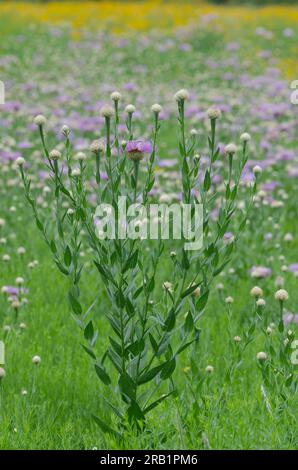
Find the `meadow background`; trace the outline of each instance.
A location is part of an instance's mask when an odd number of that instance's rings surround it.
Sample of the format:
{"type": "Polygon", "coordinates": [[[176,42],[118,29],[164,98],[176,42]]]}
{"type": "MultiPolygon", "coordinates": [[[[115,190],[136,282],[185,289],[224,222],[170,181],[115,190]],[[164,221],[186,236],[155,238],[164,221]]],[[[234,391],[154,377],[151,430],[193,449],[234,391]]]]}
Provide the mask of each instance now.
{"type": "MultiPolygon", "coordinates": [[[[291,83],[298,78],[298,8],[293,5],[267,5],[263,2],[243,6],[199,2],[102,2],[1,2],[0,80],[5,83],[5,104],[0,106],[0,288],[0,338],[5,344],[5,376],[0,382],[0,449],[181,448],[232,449],[297,449],[297,396],[289,386],[285,390],[278,385],[265,393],[256,353],[265,350],[270,357],[276,336],[279,308],[273,293],[282,286],[289,292],[289,299],[286,303],[285,323],[295,334],[297,327],[297,288],[298,258],[297,249],[298,105],[291,103],[291,83]],[[263,169],[261,184],[250,221],[230,265],[220,275],[199,325],[201,335],[198,347],[183,355],[175,373],[179,394],[156,409],[150,417],[148,429],[141,436],[133,432],[120,444],[112,436],[103,435],[90,416],[96,411],[108,421],[112,419],[101,395],[102,391],[89,358],[81,349],[82,335],[72,317],[66,296],[67,284],[52,262],[27,207],[14,162],[21,155],[31,164],[35,188],[39,191],[38,204],[42,210],[50,209],[47,176],[41,169],[40,143],[32,117],[41,113],[47,117],[50,143],[61,141],[60,128],[65,123],[72,129],[72,142],[76,151],[87,151],[92,140],[102,136],[103,123],[97,112],[113,90],[120,90],[125,104],[132,102],[137,106],[136,127],[140,135],[149,136],[150,105],[159,101],[164,109],[157,164],[155,169],[159,195],[170,194],[174,198],[181,190],[177,185],[177,160],[176,111],[172,95],[180,88],[187,88],[192,95],[186,109],[188,130],[195,128],[203,139],[207,129],[206,110],[215,103],[222,110],[223,118],[218,128],[221,147],[229,140],[237,141],[244,130],[252,135],[250,157],[243,179],[243,186],[252,180],[252,166],[258,163],[263,169]],[[266,306],[257,312],[250,290],[256,283],[263,289],[266,306]],[[42,359],[39,367],[31,362],[36,354],[42,359]],[[249,341],[244,340],[253,322],[255,328],[249,332],[249,341]],[[213,373],[206,372],[207,365],[213,365],[213,373]],[[233,297],[234,303],[225,303],[227,297],[233,297]],[[234,341],[240,335],[242,342],[234,341]]],[[[100,334],[99,348],[104,348],[108,340],[103,315],[109,304],[85,250],[87,272],[82,281],[91,296],[98,295],[99,299],[94,314],[100,334]]],[[[170,262],[159,275],[161,285],[171,273],[170,262]]]]}

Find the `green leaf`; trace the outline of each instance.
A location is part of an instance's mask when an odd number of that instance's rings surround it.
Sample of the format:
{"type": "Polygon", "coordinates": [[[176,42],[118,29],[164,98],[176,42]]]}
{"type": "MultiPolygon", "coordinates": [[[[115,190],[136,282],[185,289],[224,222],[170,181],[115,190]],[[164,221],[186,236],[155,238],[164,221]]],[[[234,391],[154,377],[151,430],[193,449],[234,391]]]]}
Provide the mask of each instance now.
{"type": "Polygon", "coordinates": [[[168,331],[172,331],[175,326],[176,320],[175,310],[173,309],[172,308],[166,320],[165,321],[165,330],[168,331]]]}
{"type": "Polygon", "coordinates": [[[181,295],[181,299],[182,299],[189,295],[193,292],[194,292],[196,288],[201,284],[199,283],[195,284],[194,284],[186,289],[181,295]]]}
{"type": "Polygon", "coordinates": [[[81,345],[87,354],[91,357],[96,360],[96,356],[92,349],[87,347],[86,346],[82,344],[83,345],[81,345]]]}
{"type": "Polygon", "coordinates": [[[206,190],[206,192],[210,189],[211,185],[211,179],[209,171],[207,170],[205,174],[203,186],[205,192],[206,190]]]}
{"type": "Polygon", "coordinates": [[[182,267],[184,270],[188,270],[190,266],[190,265],[186,251],[183,248],[182,253],[182,267]]]}
{"type": "Polygon", "coordinates": [[[154,379],[162,369],[165,365],[167,363],[163,363],[159,365],[155,367],[154,367],[147,372],[141,375],[138,380],[138,385],[140,385],[148,382],[154,379]]]}
{"type": "Polygon", "coordinates": [[[91,341],[94,335],[94,329],[93,324],[91,319],[85,328],[84,331],[84,336],[87,341],[91,341]]]}
{"type": "Polygon", "coordinates": [[[176,360],[174,356],[173,358],[165,363],[162,369],[160,376],[162,380],[165,380],[170,377],[173,373],[175,369],[176,365],[176,360]]]}
{"type": "Polygon", "coordinates": [[[196,310],[199,312],[201,312],[205,307],[207,303],[209,295],[209,290],[208,290],[203,294],[201,295],[196,304],[196,310]]]}
{"type": "Polygon", "coordinates": [[[111,380],[109,376],[103,367],[102,367],[97,364],[95,364],[95,370],[97,374],[97,375],[102,382],[106,385],[110,385],[111,384],[111,380]]]}
{"type": "Polygon", "coordinates": [[[120,377],[118,382],[119,388],[122,394],[130,399],[131,399],[135,400],[136,396],[136,385],[130,376],[126,373],[121,373],[120,377]]]}
{"type": "Polygon", "coordinates": [[[64,262],[67,267],[69,267],[71,263],[72,257],[72,256],[69,246],[67,246],[64,253],[64,262]]]}
{"type": "Polygon", "coordinates": [[[138,404],[135,400],[131,400],[131,402],[129,407],[127,410],[129,421],[131,422],[135,420],[136,421],[143,421],[145,420],[145,416],[143,412],[138,404]]]}
{"type": "Polygon", "coordinates": [[[123,268],[122,272],[124,273],[129,269],[134,269],[137,263],[138,257],[138,250],[135,250],[135,251],[127,260],[123,268]]]}
{"type": "Polygon", "coordinates": [[[174,393],[174,391],[171,391],[170,393],[164,394],[159,398],[152,403],[147,407],[144,410],[144,414],[146,414],[157,406],[162,402],[168,397],[174,393]]]}
{"type": "Polygon", "coordinates": [[[82,308],[78,300],[69,292],[68,296],[72,309],[73,310],[75,314],[80,315],[82,312],[82,308]]]}
{"type": "Polygon", "coordinates": [[[100,419],[94,415],[92,415],[92,417],[96,423],[101,429],[104,433],[110,434],[114,436],[114,437],[121,438],[121,435],[100,419]]]}
{"type": "Polygon", "coordinates": [[[194,323],[192,315],[190,311],[189,311],[186,316],[185,322],[184,325],[184,329],[186,333],[190,333],[192,330],[194,326],[194,323]]]}

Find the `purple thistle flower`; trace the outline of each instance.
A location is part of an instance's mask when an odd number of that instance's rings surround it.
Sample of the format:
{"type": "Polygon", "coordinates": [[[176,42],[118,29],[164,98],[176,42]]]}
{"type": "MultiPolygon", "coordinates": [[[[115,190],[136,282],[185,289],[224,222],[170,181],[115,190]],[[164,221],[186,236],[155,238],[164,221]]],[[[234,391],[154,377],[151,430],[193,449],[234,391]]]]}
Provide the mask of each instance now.
{"type": "Polygon", "coordinates": [[[150,142],[148,141],[138,140],[136,141],[128,141],[126,146],[126,150],[130,159],[134,161],[139,161],[143,159],[144,155],[144,153],[149,153],[152,151],[152,147],[150,142]]]}

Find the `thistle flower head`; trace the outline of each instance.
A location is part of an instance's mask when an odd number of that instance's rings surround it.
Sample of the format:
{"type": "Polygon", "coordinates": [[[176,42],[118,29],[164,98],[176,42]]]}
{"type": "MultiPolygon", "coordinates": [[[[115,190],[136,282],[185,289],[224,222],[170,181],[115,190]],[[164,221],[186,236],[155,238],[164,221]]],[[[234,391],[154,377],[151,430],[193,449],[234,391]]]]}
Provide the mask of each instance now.
{"type": "Polygon", "coordinates": [[[74,157],[75,160],[78,161],[85,161],[87,158],[86,154],[82,152],[78,152],[74,157]]]}
{"type": "Polygon", "coordinates": [[[60,158],[61,160],[61,154],[59,150],[55,149],[53,149],[49,154],[49,156],[50,160],[55,161],[59,160],[60,158]]]}
{"type": "Polygon", "coordinates": [[[133,161],[139,161],[143,159],[145,153],[149,153],[153,150],[152,149],[151,143],[147,141],[138,140],[136,141],[128,141],[126,145],[126,150],[128,158],[133,161]]]}
{"type": "Polygon", "coordinates": [[[121,95],[118,91],[113,91],[115,92],[112,92],[110,96],[113,101],[116,102],[120,101],[122,96],[121,95]]]}
{"type": "Polygon", "coordinates": [[[157,104],[153,104],[151,108],[151,110],[154,114],[158,115],[162,110],[162,109],[161,105],[160,105],[156,103],[157,104]]]}
{"type": "Polygon", "coordinates": [[[281,302],[288,300],[289,296],[288,292],[284,289],[280,289],[276,291],[275,295],[275,299],[281,302]]]}
{"type": "Polygon", "coordinates": [[[23,157],[19,157],[15,160],[15,164],[19,167],[22,167],[25,163],[25,159],[23,157]]]}
{"type": "Polygon", "coordinates": [[[219,119],[221,117],[221,113],[222,114],[220,109],[215,107],[212,107],[207,110],[207,117],[208,115],[209,119],[214,120],[219,119]]]}
{"type": "Polygon", "coordinates": [[[103,152],[105,149],[104,143],[100,140],[95,140],[91,143],[90,147],[90,151],[94,153],[103,152]]]}
{"type": "Polygon", "coordinates": [[[62,136],[63,134],[66,137],[68,137],[71,131],[69,127],[70,126],[64,125],[63,125],[61,129],[62,136]]]}
{"type": "Polygon", "coordinates": [[[240,137],[241,142],[249,142],[251,139],[251,135],[249,133],[245,132],[246,133],[242,133],[240,137]]]}
{"type": "Polygon", "coordinates": [[[132,115],[134,112],[135,114],[136,109],[134,105],[130,104],[128,104],[125,108],[125,113],[132,115]]]}
{"type": "Polygon", "coordinates": [[[32,363],[38,366],[41,362],[41,360],[40,356],[36,355],[34,357],[33,355],[32,362],[32,363]]]}
{"type": "Polygon", "coordinates": [[[73,177],[77,177],[81,175],[81,172],[79,168],[74,168],[71,172],[71,176],[73,177]]]}
{"type": "Polygon", "coordinates": [[[267,358],[267,354],[265,352],[261,351],[257,353],[256,357],[258,361],[262,361],[261,362],[266,360],[267,358]]]}
{"type": "Polygon", "coordinates": [[[259,165],[255,165],[253,168],[253,174],[256,176],[262,173],[262,169],[259,165]]]}
{"type": "Polygon", "coordinates": [[[231,143],[225,146],[225,154],[228,155],[233,155],[235,154],[237,150],[237,146],[233,143],[231,143]]]}
{"type": "Polygon", "coordinates": [[[263,291],[260,287],[256,286],[254,286],[251,290],[250,292],[251,296],[256,298],[257,297],[261,297],[263,295],[263,291]]]}
{"type": "Polygon", "coordinates": [[[184,89],[180,89],[179,92],[178,90],[174,96],[174,99],[178,102],[184,101],[189,99],[189,95],[190,97],[188,90],[184,89]]]}
{"type": "Polygon", "coordinates": [[[36,116],[35,115],[34,122],[37,126],[43,126],[46,122],[47,121],[45,117],[46,116],[44,116],[40,114],[36,116]]]}
{"type": "Polygon", "coordinates": [[[114,109],[108,104],[104,104],[100,109],[100,115],[103,117],[107,119],[110,119],[114,114],[114,109]]]}

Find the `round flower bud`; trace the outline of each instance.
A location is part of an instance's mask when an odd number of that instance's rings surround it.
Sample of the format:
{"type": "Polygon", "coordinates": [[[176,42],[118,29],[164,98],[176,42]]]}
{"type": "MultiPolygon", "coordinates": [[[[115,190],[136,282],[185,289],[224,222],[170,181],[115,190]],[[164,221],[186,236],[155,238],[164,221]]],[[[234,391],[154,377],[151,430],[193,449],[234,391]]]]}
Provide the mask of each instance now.
{"type": "Polygon", "coordinates": [[[153,104],[151,108],[151,110],[153,113],[158,115],[162,110],[162,109],[161,105],[160,105],[156,103],[157,104],[153,104]]]}
{"type": "Polygon", "coordinates": [[[191,137],[192,135],[193,137],[198,135],[198,131],[195,129],[191,129],[190,133],[191,137]]]}
{"type": "Polygon", "coordinates": [[[253,174],[256,176],[262,173],[262,168],[258,165],[257,165],[253,167],[253,174]]]}
{"type": "Polygon", "coordinates": [[[233,143],[229,143],[231,144],[226,145],[225,150],[225,154],[228,155],[234,155],[236,153],[237,149],[236,145],[233,143]]]}
{"type": "Polygon", "coordinates": [[[0,368],[0,382],[6,375],[6,374],[5,370],[1,367],[0,368]]]}
{"type": "Polygon", "coordinates": [[[165,281],[162,286],[163,286],[163,288],[167,291],[171,293],[173,292],[173,286],[171,282],[165,281]]]}
{"type": "Polygon", "coordinates": [[[94,153],[103,152],[105,149],[104,143],[100,140],[95,140],[91,143],[90,147],[90,151],[94,153]]]}
{"type": "Polygon", "coordinates": [[[19,167],[22,167],[25,163],[25,159],[23,157],[19,157],[15,160],[15,164],[19,167]]]}
{"type": "Polygon", "coordinates": [[[41,363],[41,359],[40,356],[36,355],[34,357],[33,355],[32,362],[33,364],[38,365],[41,363]]]}
{"type": "Polygon", "coordinates": [[[266,330],[266,333],[270,336],[272,334],[273,330],[269,325],[266,330]]]}
{"type": "Polygon", "coordinates": [[[130,104],[128,104],[125,108],[125,113],[130,114],[131,114],[135,113],[136,109],[134,105],[130,104]]]}
{"type": "Polygon", "coordinates": [[[242,133],[240,137],[240,140],[243,142],[247,142],[251,140],[251,138],[250,134],[245,132],[246,133],[242,133]]]}
{"type": "Polygon", "coordinates": [[[34,123],[38,126],[43,126],[46,122],[46,117],[40,114],[38,115],[34,118],[34,123]]]}
{"type": "Polygon", "coordinates": [[[221,291],[224,290],[224,285],[222,283],[218,283],[216,286],[217,290],[221,291]]]}
{"type": "Polygon", "coordinates": [[[252,297],[261,297],[263,295],[263,291],[260,287],[256,286],[251,289],[250,293],[252,297]]]}
{"type": "Polygon", "coordinates": [[[212,374],[214,371],[214,367],[211,365],[207,365],[205,369],[205,370],[208,374],[212,374]]]}
{"type": "Polygon", "coordinates": [[[106,104],[102,106],[100,110],[100,115],[105,118],[110,118],[114,115],[114,111],[112,107],[108,104],[106,104]]]}
{"type": "Polygon", "coordinates": [[[207,110],[207,115],[211,120],[215,120],[221,117],[221,110],[218,108],[212,107],[207,110]]]}
{"type": "Polygon", "coordinates": [[[234,301],[233,297],[229,296],[225,299],[225,303],[230,304],[234,303],[234,301]]]}
{"type": "Polygon", "coordinates": [[[264,307],[266,304],[265,300],[263,298],[259,298],[256,302],[256,305],[259,307],[264,307]]]}
{"type": "Polygon", "coordinates": [[[241,342],[241,337],[239,336],[234,336],[234,338],[233,338],[235,342],[241,342]]]}
{"type": "Polygon", "coordinates": [[[261,351],[262,352],[258,352],[256,356],[257,360],[260,361],[265,361],[267,359],[267,355],[266,353],[261,351]]]}
{"type": "Polygon", "coordinates": [[[71,176],[76,177],[80,176],[81,174],[81,172],[79,168],[74,168],[71,172],[71,176]]]}
{"type": "Polygon", "coordinates": [[[24,284],[24,279],[21,277],[17,277],[15,280],[16,284],[19,285],[24,284]]]}
{"type": "Polygon", "coordinates": [[[66,137],[68,137],[71,131],[69,127],[70,126],[64,125],[63,125],[61,129],[62,136],[63,134],[66,137]]]}
{"type": "Polygon", "coordinates": [[[117,102],[121,100],[121,94],[117,91],[113,91],[115,92],[112,92],[110,96],[113,101],[117,102]]]}
{"type": "Polygon", "coordinates": [[[53,149],[49,154],[50,161],[51,160],[56,161],[60,159],[61,158],[61,154],[59,150],[55,149],[53,149]]]}
{"type": "Polygon", "coordinates": [[[178,90],[174,96],[174,99],[178,102],[188,100],[189,98],[189,92],[185,89],[180,89],[179,92],[178,90]]]}
{"type": "Polygon", "coordinates": [[[86,154],[82,152],[78,152],[74,157],[75,160],[78,161],[85,161],[87,158],[86,154]]]}
{"type": "Polygon", "coordinates": [[[287,242],[292,242],[293,240],[293,235],[290,233],[286,233],[284,237],[284,241],[287,242]]]}
{"type": "Polygon", "coordinates": [[[288,300],[289,296],[287,291],[284,289],[279,289],[275,294],[275,299],[281,302],[288,300]]]}

